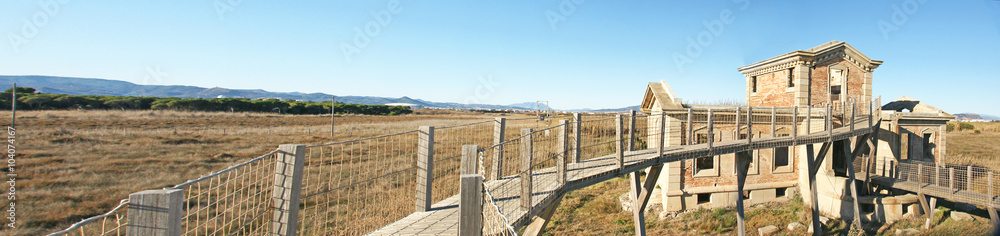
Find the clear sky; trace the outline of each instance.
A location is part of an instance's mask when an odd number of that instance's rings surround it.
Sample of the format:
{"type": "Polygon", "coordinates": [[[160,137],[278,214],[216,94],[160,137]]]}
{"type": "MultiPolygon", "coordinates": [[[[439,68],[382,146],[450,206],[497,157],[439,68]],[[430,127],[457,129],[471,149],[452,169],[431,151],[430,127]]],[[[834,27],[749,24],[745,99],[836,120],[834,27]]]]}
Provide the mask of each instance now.
{"type": "Polygon", "coordinates": [[[801,1],[607,1],[585,0],[541,1],[239,1],[106,1],[19,0],[3,2],[0,11],[0,32],[8,39],[0,44],[0,75],[46,75],[113,79],[143,84],[180,85],[394,97],[406,96],[440,102],[504,104],[545,100],[560,109],[624,107],[640,103],[647,82],[667,80],[679,97],[687,101],[744,100],[744,77],[736,71],[738,67],[795,50],[806,49],[833,40],[846,41],[871,58],[886,61],[874,74],[874,93],[888,101],[906,94],[952,113],[973,112],[1000,115],[1000,59],[1000,1],[987,0],[801,1]]]}

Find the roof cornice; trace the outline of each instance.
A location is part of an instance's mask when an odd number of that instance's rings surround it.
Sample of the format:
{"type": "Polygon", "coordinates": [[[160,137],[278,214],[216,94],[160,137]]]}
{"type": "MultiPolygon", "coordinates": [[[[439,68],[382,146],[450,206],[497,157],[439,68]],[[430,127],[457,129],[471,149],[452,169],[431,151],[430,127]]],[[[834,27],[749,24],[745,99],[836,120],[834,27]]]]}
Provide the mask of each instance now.
{"type": "Polygon", "coordinates": [[[832,41],[808,50],[798,50],[791,52],[738,68],[739,72],[747,76],[754,76],[784,69],[792,68],[798,65],[803,65],[812,66],[836,58],[842,58],[846,61],[850,62],[869,72],[881,65],[883,61],[871,59],[850,45],[845,42],[832,41]]]}

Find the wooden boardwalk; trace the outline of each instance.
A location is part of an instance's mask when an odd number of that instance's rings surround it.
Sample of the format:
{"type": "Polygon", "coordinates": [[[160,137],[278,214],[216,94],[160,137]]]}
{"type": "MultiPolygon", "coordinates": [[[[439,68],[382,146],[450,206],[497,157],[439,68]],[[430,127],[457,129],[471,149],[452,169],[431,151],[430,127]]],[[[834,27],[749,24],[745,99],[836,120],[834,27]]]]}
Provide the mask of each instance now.
{"type": "MultiPolygon", "coordinates": [[[[872,175],[870,182],[874,184],[890,188],[898,189],[929,196],[944,199],[955,202],[959,202],[988,207],[1000,208],[1000,203],[996,196],[991,196],[986,189],[978,188],[975,190],[987,191],[987,193],[976,191],[971,191],[964,187],[968,183],[964,180],[956,181],[948,184],[948,180],[937,183],[939,184],[917,181],[916,175],[910,178],[900,179],[879,175],[872,175]]],[[[919,176],[923,179],[931,179],[935,173],[929,172],[919,176]]],[[[864,171],[857,174],[859,180],[865,180],[864,171]]]]}
{"type": "MultiPolygon", "coordinates": [[[[625,152],[622,168],[616,168],[616,155],[608,155],[567,164],[567,186],[561,186],[556,180],[556,171],[553,167],[532,172],[532,183],[533,187],[532,206],[527,211],[520,208],[520,181],[509,181],[519,176],[508,176],[503,179],[486,181],[486,186],[494,196],[497,205],[513,226],[524,225],[530,220],[527,216],[536,215],[555,199],[562,197],[563,193],[588,186],[644,169],[659,164],[702,157],[741,152],[756,149],[812,144],[842,140],[870,133],[871,128],[860,126],[855,130],[845,127],[835,129],[831,132],[820,132],[806,135],[766,138],[747,140],[733,140],[713,143],[711,147],[707,144],[684,145],[664,148],[663,155],[658,158],[657,154],[658,150],[649,149],[625,152]]],[[[374,231],[369,235],[457,235],[459,218],[459,195],[455,195],[432,205],[431,211],[417,212],[374,231]]]]}

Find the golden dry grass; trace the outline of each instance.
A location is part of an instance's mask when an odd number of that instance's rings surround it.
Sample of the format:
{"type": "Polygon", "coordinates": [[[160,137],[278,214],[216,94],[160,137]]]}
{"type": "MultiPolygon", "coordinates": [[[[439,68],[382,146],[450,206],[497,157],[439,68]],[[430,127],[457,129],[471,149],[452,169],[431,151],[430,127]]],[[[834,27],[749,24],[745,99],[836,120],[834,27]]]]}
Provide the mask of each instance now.
{"type": "MultiPolygon", "coordinates": [[[[472,113],[432,114],[418,114],[399,116],[337,116],[336,138],[330,138],[330,116],[245,113],[148,111],[19,111],[17,122],[17,182],[18,228],[1,230],[8,235],[35,235],[55,231],[87,217],[103,213],[113,208],[130,193],[143,190],[170,187],[264,154],[286,143],[319,144],[412,130],[421,125],[446,126],[493,118],[487,115],[472,113]]],[[[11,112],[0,112],[0,117],[9,117],[11,112]]],[[[10,118],[0,122],[4,126],[10,125],[10,118]]],[[[5,198],[0,204],[9,204],[5,198]]]]}

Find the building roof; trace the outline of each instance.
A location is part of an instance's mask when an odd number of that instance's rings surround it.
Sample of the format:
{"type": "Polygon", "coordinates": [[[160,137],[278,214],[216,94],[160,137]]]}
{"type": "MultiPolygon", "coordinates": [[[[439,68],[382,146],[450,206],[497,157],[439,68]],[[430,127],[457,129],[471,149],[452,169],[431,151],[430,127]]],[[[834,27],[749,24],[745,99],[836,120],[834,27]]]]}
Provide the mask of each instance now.
{"type": "Polygon", "coordinates": [[[882,111],[896,111],[897,113],[916,116],[935,116],[949,119],[954,119],[953,115],[947,113],[940,109],[905,95],[882,106],[882,111]]]}
{"type": "Polygon", "coordinates": [[[883,61],[870,59],[855,48],[845,42],[834,40],[806,50],[799,50],[787,53],[758,62],[743,66],[738,68],[739,72],[745,75],[752,76],[765,73],[769,73],[778,70],[790,68],[800,64],[809,65],[814,65],[835,58],[843,58],[848,61],[867,71],[872,71],[883,63],[883,61]]]}
{"type": "Polygon", "coordinates": [[[653,106],[658,100],[660,105],[660,109],[678,109],[683,108],[681,101],[682,100],[678,98],[664,79],[659,82],[652,82],[648,83],[646,91],[640,107],[640,111],[649,114],[653,108],[653,106]]]}

